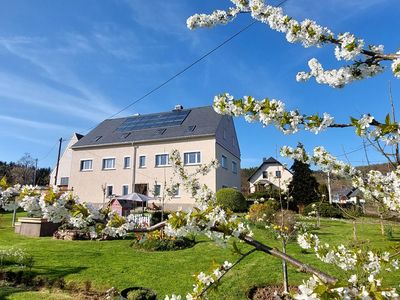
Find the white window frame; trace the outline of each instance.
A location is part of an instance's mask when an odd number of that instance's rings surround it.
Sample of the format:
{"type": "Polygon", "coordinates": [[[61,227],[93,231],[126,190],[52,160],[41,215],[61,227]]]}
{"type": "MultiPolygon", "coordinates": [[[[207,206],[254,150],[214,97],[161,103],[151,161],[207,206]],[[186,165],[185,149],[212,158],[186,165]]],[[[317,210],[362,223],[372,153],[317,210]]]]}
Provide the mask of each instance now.
{"type": "Polygon", "coordinates": [[[146,160],[146,155],[141,155],[139,156],[138,167],[141,168],[146,168],[146,162],[147,158],[146,160]],[[144,165],[141,165],[141,158],[144,157],[144,165]]]}
{"type": "Polygon", "coordinates": [[[69,177],[60,177],[60,181],[59,185],[68,186],[69,184],[69,177]],[[67,184],[63,183],[63,178],[65,180],[66,178],[67,183],[65,183],[67,184]]]}
{"type": "Polygon", "coordinates": [[[131,156],[124,156],[123,161],[123,168],[126,169],[130,169],[132,164],[131,160],[132,162],[131,156]],[[126,163],[126,159],[129,158],[129,164],[127,167],[126,163]]]}
{"type": "Polygon", "coordinates": [[[102,159],[102,170],[115,170],[116,168],[116,161],[115,157],[105,157],[103,158],[102,159]],[[110,168],[106,168],[104,164],[105,162],[105,160],[114,160],[114,166],[110,168]]]}
{"type": "Polygon", "coordinates": [[[226,156],[222,154],[221,157],[221,166],[223,169],[227,169],[228,168],[227,166],[228,160],[227,156],[226,156]]]}
{"type": "Polygon", "coordinates": [[[183,157],[184,165],[197,165],[201,164],[202,158],[201,151],[197,150],[193,151],[188,151],[183,153],[183,157]],[[196,161],[197,159],[197,152],[199,155],[199,161],[194,163],[189,163],[191,162],[186,163],[185,160],[185,155],[188,154],[192,154],[195,153],[196,155],[196,161]]]}
{"type": "Polygon", "coordinates": [[[110,197],[110,196],[114,195],[114,185],[112,184],[107,184],[106,187],[106,197],[110,197]],[[108,190],[110,186],[112,189],[112,193],[110,194],[108,194],[108,190]]]}
{"type": "Polygon", "coordinates": [[[238,166],[237,162],[232,160],[232,164],[231,162],[232,167],[232,171],[235,175],[236,174],[238,173],[238,166]],[[234,167],[235,165],[235,169],[234,167]]]}
{"type": "Polygon", "coordinates": [[[155,156],[155,167],[166,167],[171,166],[170,163],[169,158],[169,154],[167,153],[156,153],[155,156]],[[158,165],[157,162],[157,156],[161,156],[162,155],[166,155],[167,157],[167,162],[164,166],[164,164],[162,165],[158,165]]]}
{"type": "Polygon", "coordinates": [[[82,172],[93,171],[93,159],[91,158],[84,158],[86,159],[81,159],[80,162],[80,171],[82,172]],[[83,169],[83,162],[85,161],[91,161],[91,168],[89,169],[83,169]]]}
{"type": "Polygon", "coordinates": [[[121,192],[122,196],[129,194],[129,184],[123,184],[122,187],[122,194],[121,192]],[[127,187],[127,194],[124,194],[124,187],[127,187]]]}

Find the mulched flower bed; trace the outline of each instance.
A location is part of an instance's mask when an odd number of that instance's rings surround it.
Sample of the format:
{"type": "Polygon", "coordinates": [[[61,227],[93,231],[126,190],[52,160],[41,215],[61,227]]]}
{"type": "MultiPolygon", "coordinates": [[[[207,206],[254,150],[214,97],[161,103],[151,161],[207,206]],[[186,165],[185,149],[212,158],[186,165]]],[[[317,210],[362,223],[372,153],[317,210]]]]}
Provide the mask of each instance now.
{"type": "MultiPolygon", "coordinates": [[[[250,289],[248,293],[248,299],[255,300],[266,300],[275,299],[275,294],[277,291],[278,295],[282,295],[283,291],[283,286],[281,285],[270,285],[268,286],[257,286],[250,289]]],[[[297,292],[298,290],[299,289],[295,286],[290,286],[289,288],[289,292],[297,292]]]]}

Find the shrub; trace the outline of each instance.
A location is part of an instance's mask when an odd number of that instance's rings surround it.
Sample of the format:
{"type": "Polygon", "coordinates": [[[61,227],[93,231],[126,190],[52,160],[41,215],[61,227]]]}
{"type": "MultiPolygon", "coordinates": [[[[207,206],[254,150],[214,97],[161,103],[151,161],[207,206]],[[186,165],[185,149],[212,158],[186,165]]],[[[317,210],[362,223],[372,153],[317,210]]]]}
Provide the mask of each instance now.
{"type": "MultiPolygon", "coordinates": [[[[247,199],[256,199],[258,200],[262,198],[266,199],[275,198],[275,199],[279,198],[279,190],[277,189],[270,189],[270,190],[255,192],[248,195],[247,194],[247,199]]],[[[283,195],[283,192],[282,193],[283,195]]]]}
{"type": "Polygon", "coordinates": [[[216,198],[217,204],[218,204],[227,209],[229,209],[233,211],[234,212],[242,212],[246,211],[247,207],[247,203],[245,198],[241,192],[233,188],[221,188],[223,189],[218,190],[216,194],[216,198]]]}
{"type": "Polygon", "coordinates": [[[303,215],[307,216],[313,211],[318,210],[320,217],[338,218],[342,218],[343,217],[342,213],[339,208],[335,207],[335,206],[325,202],[319,203],[321,202],[315,202],[317,203],[312,203],[306,206],[303,211],[303,215]],[[313,204],[315,204],[315,207],[313,207],[313,204]]]}
{"type": "Polygon", "coordinates": [[[139,289],[132,290],[128,292],[127,297],[128,300],[154,300],[156,299],[156,295],[152,290],[144,288],[137,288],[139,289]]]}
{"type": "Polygon", "coordinates": [[[363,212],[361,207],[356,205],[351,205],[351,207],[344,209],[344,213],[342,213],[344,218],[349,218],[351,219],[363,216],[363,212]]]}
{"type": "MultiPolygon", "coordinates": [[[[151,213],[151,224],[156,224],[161,222],[161,211],[156,211],[151,213]]],[[[164,211],[164,214],[163,219],[166,220],[167,220],[170,213],[164,211]]]]}
{"type": "Polygon", "coordinates": [[[169,251],[180,250],[191,247],[195,245],[195,239],[190,239],[186,237],[182,237],[174,238],[176,237],[163,236],[160,231],[155,231],[146,234],[140,235],[136,235],[136,238],[132,244],[132,248],[133,247],[141,249],[148,251],[169,251]]]}
{"type": "Polygon", "coordinates": [[[263,203],[256,203],[250,206],[248,215],[250,221],[256,224],[259,223],[266,223],[270,222],[278,207],[278,203],[274,200],[271,199],[263,203]]]}

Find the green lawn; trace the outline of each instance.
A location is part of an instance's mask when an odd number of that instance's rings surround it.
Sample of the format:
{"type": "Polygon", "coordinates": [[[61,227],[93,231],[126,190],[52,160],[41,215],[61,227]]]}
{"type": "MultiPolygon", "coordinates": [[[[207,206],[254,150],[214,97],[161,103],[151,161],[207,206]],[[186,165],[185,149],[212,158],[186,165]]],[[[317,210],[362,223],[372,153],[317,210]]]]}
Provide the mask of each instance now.
{"type": "MultiPolygon", "coordinates": [[[[223,249],[204,238],[200,238],[200,242],[190,249],[170,252],[142,252],[130,248],[131,240],[101,241],[62,241],[49,238],[29,238],[14,234],[10,226],[11,220],[11,214],[0,214],[0,247],[11,246],[21,248],[33,255],[35,260],[34,271],[40,274],[52,277],[62,276],[68,281],[74,281],[80,283],[90,280],[94,289],[105,290],[113,286],[119,289],[132,286],[144,286],[154,289],[162,300],[166,294],[178,293],[183,295],[192,288],[192,274],[197,272],[210,270],[213,260],[221,263],[225,260],[233,262],[237,257],[232,252],[230,248],[223,249]]],[[[227,274],[215,294],[209,298],[216,299],[245,299],[247,290],[252,286],[279,282],[281,277],[281,262],[263,253],[255,253],[247,258],[231,272],[227,274]]],[[[398,244],[396,239],[400,240],[400,227],[393,225],[395,235],[395,241],[387,241],[385,237],[380,237],[378,224],[368,224],[375,221],[371,219],[362,219],[363,223],[357,224],[358,239],[364,241],[370,246],[386,249],[398,244]]],[[[317,232],[323,242],[327,242],[331,244],[348,243],[352,238],[352,227],[351,223],[344,221],[323,220],[321,229],[317,232]]],[[[46,292],[26,292],[16,289],[0,287],[0,299],[72,299],[72,297],[50,294],[46,292]]],[[[288,246],[288,253],[314,266],[324,268],[334,275],[341,274],[330,266],[325,267],[313,254],[302,254],[296,243],[288,246]]],[[[262,229],[254,229],[256,238],[270,245],[279,247],[278,243],[262,229]]],[[[297,284],[309,276],[298,272],[290,267],[289,279],[292,284],[297,284]]],[[[394,285],[400,281],[400,273],[388,273],[384,279],[385,283],[394,285]]],[[[244,249],[250,249],[245,245],[241,245],[244,249]]]]}

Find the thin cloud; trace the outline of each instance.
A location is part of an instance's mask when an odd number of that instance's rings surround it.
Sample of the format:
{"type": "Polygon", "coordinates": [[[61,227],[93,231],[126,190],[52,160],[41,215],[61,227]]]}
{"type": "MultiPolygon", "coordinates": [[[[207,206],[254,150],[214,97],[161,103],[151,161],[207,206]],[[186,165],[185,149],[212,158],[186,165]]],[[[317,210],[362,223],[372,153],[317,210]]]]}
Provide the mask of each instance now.
{"type": "Polygon", "coordinates": [[[43,122],[39,122],[25,119],[14,117],[4,115],[0,115],[0,120],[15,124],[18,126],[33,128],[39,129],[54,130],[67,130],[72,131],[72,128],[65,126],[52,123],[43,122]]]}
{"type": "Polygon", "coordinates": [[[75,118],[86,119],[94,121],[98,121],[106,117],[106,112],[96,109],[95,104],[92,105],[87,103],[85,99],[64,93],[51,87],[22,78],[9,73],[0,73],[0,92],[1,102],[6,103],[8,99],[9,99],[23,103],[28,106],[30,105],[44,108],[52,111],[56,111],[62,114],[66,114],[75,118]]]}

